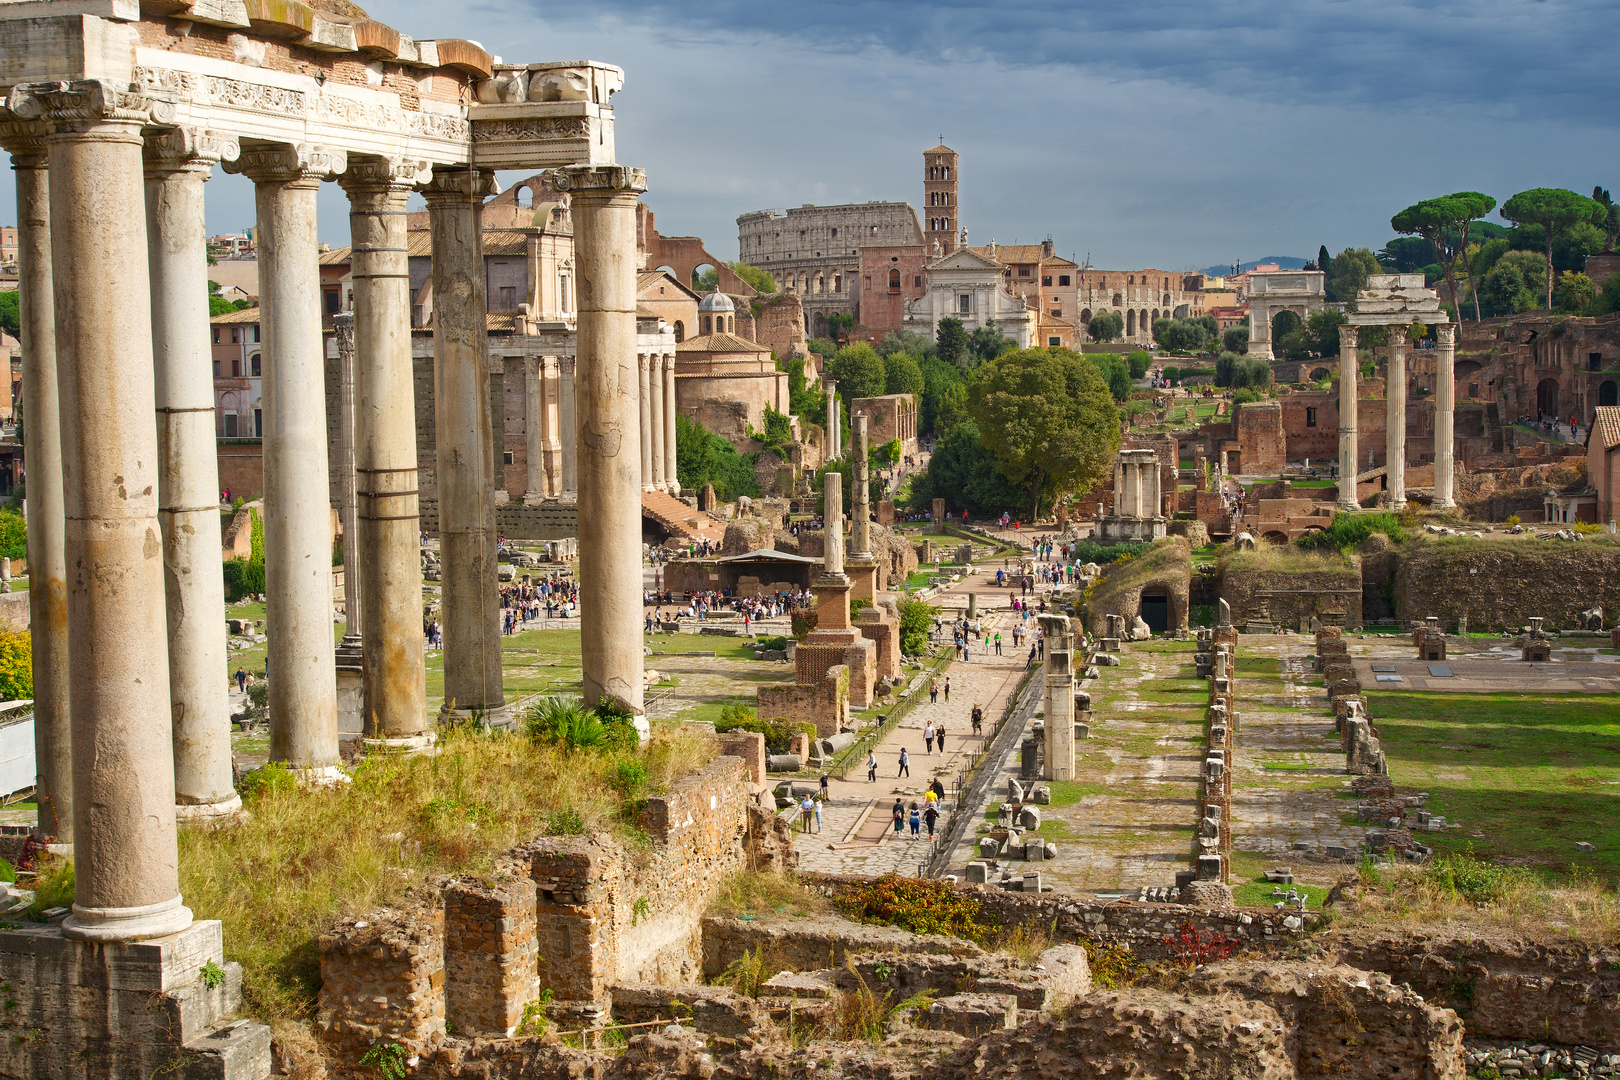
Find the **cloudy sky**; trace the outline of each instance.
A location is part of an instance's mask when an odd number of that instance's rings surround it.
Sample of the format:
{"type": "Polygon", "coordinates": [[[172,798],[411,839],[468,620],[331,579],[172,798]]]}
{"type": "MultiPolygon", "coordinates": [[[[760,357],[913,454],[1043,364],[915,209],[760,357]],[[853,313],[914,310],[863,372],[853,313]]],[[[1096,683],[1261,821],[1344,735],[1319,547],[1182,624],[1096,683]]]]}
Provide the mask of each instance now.
{"type": "MultiPolygon", "coordinates": [[[[1393,212],[1420,198],[1466,188],[1503,198],[1529,186],[1620,186],[1620,118],[1611,44],[1620,9],[1614,0],[1481,0],[1397,4],[1388,0],[1134,0],[1128,3],[804,0],[792,3],[505,0],[370,0],[370,14],[417,38],[468,36],[511,62],[591,58],[624,66],[627,86],[617,97],[619,160],[645,168],[661,233],[701,235],[717,256],[736,257],[736,216],[760,208],[889,199],[921,203],[921,151],[943,139],[962,155],[962,219],[973,243],[1055,240],[1059,251],[1105,266],[1182,269],[1271,255],[1313,257],[1318,247],[1380,246],[1393,212]]],[[[250,185],[221,175],[209,184],[210,229],[235,231],[252,222],[250,185]]],[[[322,198],[322,231],[331,243],[346,243],[345,199],[333,184],[322,198]]]]}

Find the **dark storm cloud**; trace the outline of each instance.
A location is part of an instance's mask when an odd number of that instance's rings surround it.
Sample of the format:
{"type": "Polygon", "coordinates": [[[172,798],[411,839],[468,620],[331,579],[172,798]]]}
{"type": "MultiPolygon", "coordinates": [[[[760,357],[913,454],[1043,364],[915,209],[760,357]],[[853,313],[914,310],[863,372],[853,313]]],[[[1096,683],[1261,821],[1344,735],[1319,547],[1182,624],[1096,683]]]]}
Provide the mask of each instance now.
{"type": "Polygon", "coordinates": [[[1240,96],[1339,106],[1388,106],[1480,109],[1501,117],[1549,117],[1610,126],[1616,85],[1610,43],[1620,19],[1620,4],[1590,0],[1488,0],[1465,3],[1392,3],[1387,0],[1342,0],[1260,4],[1247,2],[1034,4],[1018,2],[820,0],[778,4],[722,0],[697,4],[602,0],[583,9],[543,3],[533,10],[557,25],[611,16],[682,37],[773,38],[799,49],[832,53],[882,53],[941,63],[987,60],[1008,67],[1075,68],[1124,80],[1151,79],[1240,96]]]}

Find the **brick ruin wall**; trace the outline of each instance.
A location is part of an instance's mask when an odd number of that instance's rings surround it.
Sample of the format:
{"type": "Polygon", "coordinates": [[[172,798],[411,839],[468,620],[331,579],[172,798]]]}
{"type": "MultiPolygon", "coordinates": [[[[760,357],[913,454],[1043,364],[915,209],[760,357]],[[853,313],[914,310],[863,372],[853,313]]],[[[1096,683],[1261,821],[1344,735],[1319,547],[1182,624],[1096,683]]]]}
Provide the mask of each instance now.
{"type": "Polygon", "coordinates": [[[1312,616],[1326,622],[1353,626],[1362,625],[1361,596],[1363,585],[1358,558],[1353,557],[1343,569],[1328,567],[1293,570],[1261,570],[1227,567],[1221,577],[1219,594],[1231,607],[1233,623],[1240,627],[1251,622],[1266,622],[1294,628],[1308,627],[1312,616]]]}
{"type": "Polygon", "coordinates": [[[1493,541],[1469,538],[1403,546],[1393,568],[1390,591],[1396,616],[1403,621],[1420,621],[1435,614],[1445,629],[1454,627],[1458,618],[1466,615],[1471,629],[1491,631],[1526,626],[1530,617],[1545,617],[1549,628],[1576,628],[1578,612],[1600,605],[1609,615],[1620,610],[1620,545],[1599,541],[1570,542],[1520,539],[1493,541]]]}
{"type": "Polygon", "coordinates": [[[487,882],[436,880],[414,906],[346,918],[319,939],[322,985],[318,1003],[317,1034],[332,1049],[357,1055],[381,1037],[418,1049],[443,1039],[447,1018],[457,1032],[510,1035],[528,1005],[549,989],[556,1009],[600,1016],[612,982],[685,983],[697,981],[702,963],[701,916],[724,878],[747,865],[790,869],[792,841],[782,839],[776,818],[756,807],[748,764],[740,758],[719,757],[663,795],[650,798],[642,822],[649,849],[630,852],[610,835],[541,838],[499,859],[487,882]]]}

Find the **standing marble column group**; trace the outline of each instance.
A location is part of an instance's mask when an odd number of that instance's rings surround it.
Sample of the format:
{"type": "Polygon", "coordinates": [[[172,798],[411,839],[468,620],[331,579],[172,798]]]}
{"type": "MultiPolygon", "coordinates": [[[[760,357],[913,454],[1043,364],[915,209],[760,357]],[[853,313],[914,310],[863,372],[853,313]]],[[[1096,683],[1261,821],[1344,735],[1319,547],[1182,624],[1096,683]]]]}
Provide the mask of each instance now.
{"type": "Polygon", "coordinates": [[[1343,510],[1358,510],[1360,506],[1357,490],[1358,460],[1358,393],[1359,359],[1357,350],[1358,327],[1342,324],[1339,328],[1340,355],[1339,420],[1339,481],[1338,506],[1343,510]]]}
{"type": "Polygon", "coordinates": [[[675,355],[661,353],[643,353],[638,356],[641,378],[640,418],[642,441],[643,490],[649,492],[666,491],[674,496],[679,494],[674,455],[676,404],[674,394],[675,355]]]}
{"type": "Polygon", "coordinates": [[[1406,433],[1406,394],[1407,390],[1406,367],[1407,331],[1405,326],[1389,326],[1389,352],[1386,376],[1386,463],[1387,485],[1391,508],[1398,510],[1406,506],[1404,474],[1406,433]]]}
{"type": "Polygon", "coordinates": [[[1456,329],[1454,323],[1436,326],[1436,392],[1437,400],[1434,439],[1435,452],[1433,509],[1450,509],[1456,506],[1453,490],[1454,476],[1455,345],[1456,329]]]}

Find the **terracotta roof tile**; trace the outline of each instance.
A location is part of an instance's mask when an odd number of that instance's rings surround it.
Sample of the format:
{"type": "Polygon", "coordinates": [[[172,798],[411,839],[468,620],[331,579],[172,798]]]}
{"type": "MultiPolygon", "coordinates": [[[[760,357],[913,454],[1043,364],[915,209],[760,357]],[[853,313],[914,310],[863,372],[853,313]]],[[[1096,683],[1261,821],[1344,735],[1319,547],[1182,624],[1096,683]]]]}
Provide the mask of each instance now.
{"type": "Polygon", "coordinates": [[[1595,409],[1595,414],[1590,436],[1600,440],[1602,447],[1606,450],[1620,446],[1620,406],[1600,406],[1595,409]]]}
{"type": "Polygon", "coordinates": [[[677,345],[677,352],[744,353],[758,354],[771,352],[768,347],[726,333],[717,333],[688,339],[677,345]]]}
{"type": "Polygon", "coordinates": [[[214,325],[247,324],[258,323],[260,319],[260,309],[256,307],[250,307],[214,316],[210,321],[214,325]]]}

